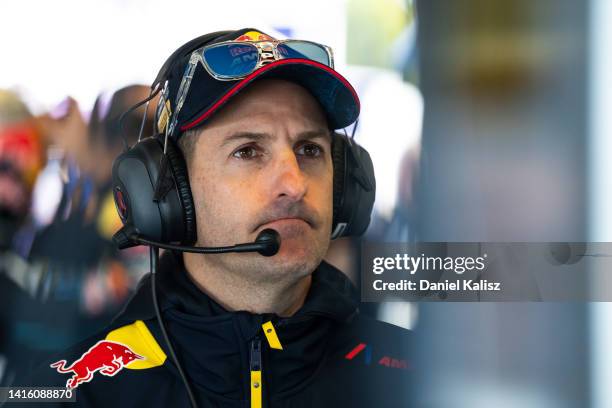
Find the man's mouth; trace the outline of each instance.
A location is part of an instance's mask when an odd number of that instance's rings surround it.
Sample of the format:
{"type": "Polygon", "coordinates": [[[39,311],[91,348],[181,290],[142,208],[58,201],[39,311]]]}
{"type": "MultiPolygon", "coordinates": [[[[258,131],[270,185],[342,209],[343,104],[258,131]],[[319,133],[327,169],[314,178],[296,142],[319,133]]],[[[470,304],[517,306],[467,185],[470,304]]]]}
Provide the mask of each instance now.
{"type": "Polygon", "coordinates": [[[280,218],[269,221],[260,226],[261,229],[271,228],[278,232],[283,239],[286,239],[303,237],[313,228],[311,224],[303,218],[288,217],[286,218],[280,218]]]}
{"type": "Polygon", "coordinates": [[[303,229],[308,226],[312,229],[316,229],[319,227],[318,218],[315,211],[304,205],[300,206],[296,205],[288,208],[270,208],[265,210],[257,220],[254,232],[258,231],[267,227],[274,228],[274,226],[292,229],[303,229]]]}
{"type": "Polygon", "coordinates": [[[284,218],[280,218],[272,220],[271,220],[262,225],[263,226],[271,226],[275,224],[294,223],[304,223],[311,227],[312,227],[312,224],[307,220],[302,218],[296,217],[282,217],[284,218]]]}
{"type": "Polygon", "coordinates": [[[307,219],[300,217],[283,217],[271,219],[259,225],[257,232],[267,228],[273,229],[280,233],[282,237],[297,236],[301,235],[314,228],[313,224],[307,219]]]}

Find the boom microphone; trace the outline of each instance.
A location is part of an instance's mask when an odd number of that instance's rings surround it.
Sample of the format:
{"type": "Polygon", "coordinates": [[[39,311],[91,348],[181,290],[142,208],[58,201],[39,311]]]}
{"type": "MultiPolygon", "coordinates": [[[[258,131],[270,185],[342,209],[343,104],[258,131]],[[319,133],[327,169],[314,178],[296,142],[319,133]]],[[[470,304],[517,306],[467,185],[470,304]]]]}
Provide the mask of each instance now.
{"type": "Polygon", "coordinates": [[[271,256],[276,255],[280,247],[280,236],[278,232],[269,228],[260,232],[255,241],[246,243],[220,247],[196,247],[179,245],[167,244],[160,242],[152,241],[142,237],[137,233],[123,226],[113,237],[113,240],[120,249],[128,248],[139,244],[153,246],[158,248],[169,249],[184,252],[190,252],[198,254],[221,254],[229,252],[258,252],[264,256],[271,256]]]}
{"type": "Polygon", "coordinates": [[[260,232],[254,242],[238,244],[232,246],[216,247],[197,247],[168,244],[163,243],[146,239],[140,236],[135,230],[128,227],[123,227],[113,236],[113,240],[119,249],[123,249],[140,244],[166,249],[194,253],[210,253],[214,254],[234,252],[257,252],[262,255],[268,257],[275,255],[279,250],[281,242],[279,233],[272,229],[265,229],[260,232]]]}

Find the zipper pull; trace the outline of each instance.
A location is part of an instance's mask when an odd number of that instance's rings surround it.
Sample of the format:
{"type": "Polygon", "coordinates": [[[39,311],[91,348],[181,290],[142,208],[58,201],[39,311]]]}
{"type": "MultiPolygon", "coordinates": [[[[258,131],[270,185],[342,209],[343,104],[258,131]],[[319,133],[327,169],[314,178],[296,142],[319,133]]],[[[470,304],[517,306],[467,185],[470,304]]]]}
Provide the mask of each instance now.
{"type": "Polygon", "coordinates": [[[261,371],[262,373],[261,348],[261,341],[258,336],[251,342],[250,355],[250,378],[251,400],[251,408],[262,408],[262,378],[261,371]]]}
{"type": "Polygon", "coordinates": [[[271,349],[283,350],[282,344],[281,344],[273,324],[271,320],[261,325],[269,345],[271,349]]]}

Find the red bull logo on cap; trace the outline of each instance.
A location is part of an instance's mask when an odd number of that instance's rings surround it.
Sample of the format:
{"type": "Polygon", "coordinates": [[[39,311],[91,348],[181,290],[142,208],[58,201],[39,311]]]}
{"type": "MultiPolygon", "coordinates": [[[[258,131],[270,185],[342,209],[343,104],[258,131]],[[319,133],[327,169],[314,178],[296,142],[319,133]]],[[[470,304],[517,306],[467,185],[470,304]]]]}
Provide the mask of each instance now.
{"type": "Polygon", "coordinates": [[[238,37],[235,41],[274,41],[274,38],[271,37],[265,34],[261,33],[257,31],[250,31],[245,33],[238,37]]]}
{"type": "Polygon", "coordinates": [[[123,368],[134,361],[143,359],[145,358],[133,352],[129,347],[117,342],[105,340],[101,340],[94,345],[77,360],[72,363],[68,368],[66,360],[60,360],[50,365],[51,368],[56,368],[59,373],[73,373],[73,375],[67,382],[66,386],[72,389],[76,388],[81,384],[91,381],[95,373],[99,371],[102,375],[109,376],[114,376],[123,368]]]}

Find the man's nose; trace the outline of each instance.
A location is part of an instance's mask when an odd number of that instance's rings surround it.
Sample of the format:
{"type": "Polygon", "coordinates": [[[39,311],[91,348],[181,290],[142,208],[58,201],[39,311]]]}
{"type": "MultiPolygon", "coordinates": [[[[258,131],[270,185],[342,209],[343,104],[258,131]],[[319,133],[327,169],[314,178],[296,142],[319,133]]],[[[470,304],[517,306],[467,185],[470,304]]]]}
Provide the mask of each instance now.
{"type": "Polygon", "coordinates": [[[307,180],[300,166],[294,151],[284,153],[279,157],[274,170],[274,184],[273,188],[276,198],[283,197],[295,201],[301,201],[307,192],[307,180]]]}

